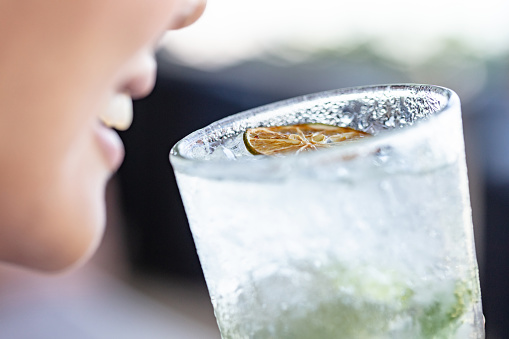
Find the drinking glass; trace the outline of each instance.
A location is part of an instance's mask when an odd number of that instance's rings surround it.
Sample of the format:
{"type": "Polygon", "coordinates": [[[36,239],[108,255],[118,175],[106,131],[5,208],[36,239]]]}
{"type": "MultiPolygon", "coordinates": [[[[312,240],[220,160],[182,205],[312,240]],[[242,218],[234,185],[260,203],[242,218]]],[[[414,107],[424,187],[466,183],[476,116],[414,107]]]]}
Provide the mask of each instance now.
{"type": "Polygon", "coordinates": [[[342,89],[303,96],[257,108],[225,118],[187,136],[173,147],[170,156],[207,284],[222,339],[379,338],[484,338],[484,333],[477,263],[475,255],[459,97],[449,89],[430,85],[396,84],[342,89]],[[285,156],[254,156],[245,148],[244,131],[248,128],[297,124],[316,123],[349,127],[372,134],[368,137],[319,151],[285,156]]]}

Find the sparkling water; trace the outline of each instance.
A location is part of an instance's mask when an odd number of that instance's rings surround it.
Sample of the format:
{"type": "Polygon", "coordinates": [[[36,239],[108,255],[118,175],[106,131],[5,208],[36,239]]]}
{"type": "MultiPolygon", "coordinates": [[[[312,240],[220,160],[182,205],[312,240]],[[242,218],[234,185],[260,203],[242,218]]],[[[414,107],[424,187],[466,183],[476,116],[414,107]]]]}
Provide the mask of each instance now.
{"type": "Polygon", "coordinates": [[[316,94],[266,106],[224,119],[190,135],[173,148],[171,158],[211,297],[221,334],[224,339],[377,338],[484,338],[479,282],[473,239],[459,101],[453,92],[439,87],[397,85],[350,89],[316,94]],[[285,125],[305,122],[319,122],[355,128],[376,135],[335,148],[284,157],[253,156],[245,149],[241,134],[248,127],[285,125]]]}

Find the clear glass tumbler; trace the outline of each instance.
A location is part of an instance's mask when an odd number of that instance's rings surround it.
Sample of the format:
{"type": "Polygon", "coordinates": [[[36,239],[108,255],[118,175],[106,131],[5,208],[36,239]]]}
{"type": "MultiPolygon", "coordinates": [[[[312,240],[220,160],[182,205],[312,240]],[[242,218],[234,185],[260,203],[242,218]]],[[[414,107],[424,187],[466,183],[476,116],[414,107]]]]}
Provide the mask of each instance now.
{"type": "Polygon", "coordinates": [[[191,134],[175,145],[170,156],[204,273],[222,338],[227,339],[263,338],[290,339],[311,338],[328,339],[349,338],[484,338],[483,321],[477,264],[475,255],[459,97],[452,91],[441,87],[422,85],[384,85],[336,90],[304,96],[254,109],[225,118],[191,134]],[[282,157],[253,156],[244,147],[243,132],[250,127],[287,125],[299,123],[320,123],[356,128],[374,136],[323,150],[282,157]]]}

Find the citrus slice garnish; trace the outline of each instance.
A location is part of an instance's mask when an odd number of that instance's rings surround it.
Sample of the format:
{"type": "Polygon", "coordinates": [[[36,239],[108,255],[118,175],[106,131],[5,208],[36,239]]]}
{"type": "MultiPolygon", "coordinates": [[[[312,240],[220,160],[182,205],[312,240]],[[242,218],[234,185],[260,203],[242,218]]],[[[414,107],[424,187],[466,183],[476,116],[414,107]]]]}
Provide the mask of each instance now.
{"type": "Polygon", "coordinates": [[[247,150],[253,154],[264,155],[296,154],[305,151],[316,150],[322,148],[326,148],[335,146],[343,142],[370,136],[370,134],[350,128],[316,123],[309,123],[307,124],[301,124],[284,126],[251,128],[246,130],[244,134],[244,142],[247,150]]]}

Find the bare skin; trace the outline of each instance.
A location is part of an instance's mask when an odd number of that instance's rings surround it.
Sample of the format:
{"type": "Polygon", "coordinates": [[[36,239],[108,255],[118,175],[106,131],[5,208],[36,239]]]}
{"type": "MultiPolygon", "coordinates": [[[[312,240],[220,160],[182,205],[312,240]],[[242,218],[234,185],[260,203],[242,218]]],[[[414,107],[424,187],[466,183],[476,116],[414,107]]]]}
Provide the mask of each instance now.
{"type": "Polygon", "coordinates": [[[57,271],[71,267],[85,261],[95,250],[102,236],[105,220],[104,191],[107,181],[123,159],[123,146],[114,131],[105,128],[98,118],[119,94],[140,98],[147,95],[153,88],[156,68],[154,56],[159,40],[166,30],[182,28],[194,22],[202,13],[205,7],[205,0],[110,0],[36,1],[2,0],[0,4],[0,155],[0,261],[40,270],[57,271]]]}

